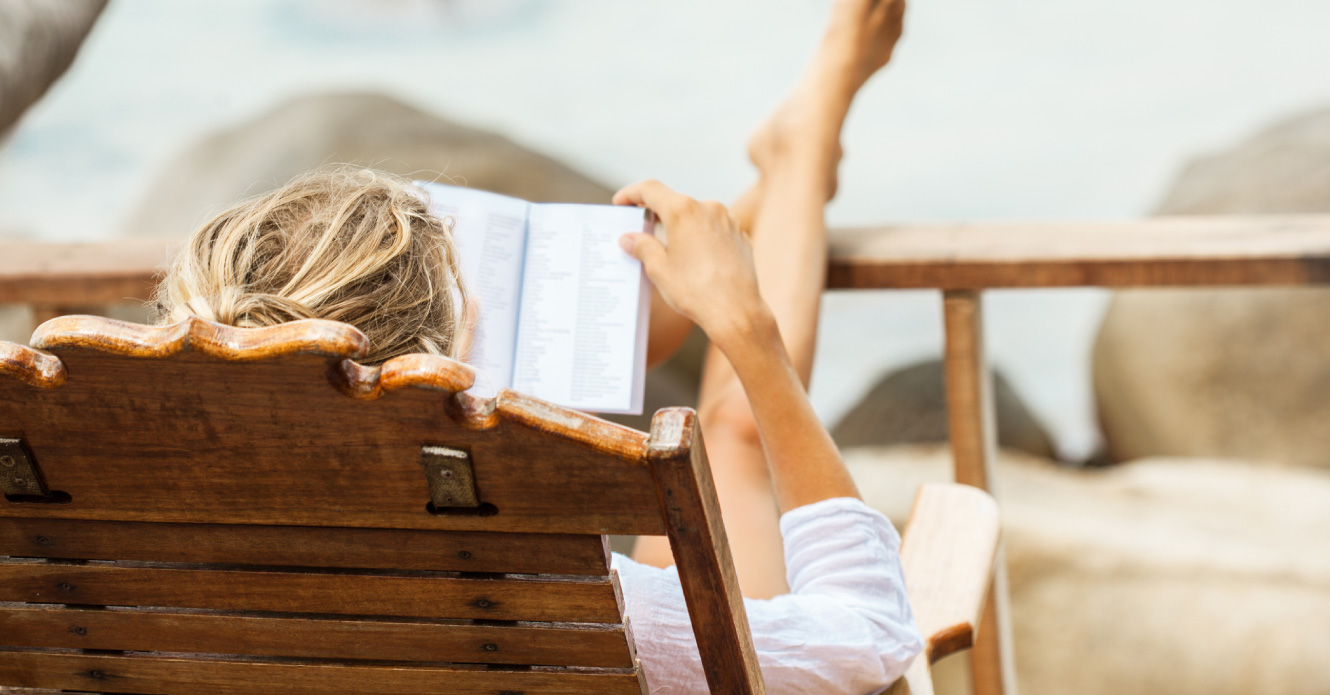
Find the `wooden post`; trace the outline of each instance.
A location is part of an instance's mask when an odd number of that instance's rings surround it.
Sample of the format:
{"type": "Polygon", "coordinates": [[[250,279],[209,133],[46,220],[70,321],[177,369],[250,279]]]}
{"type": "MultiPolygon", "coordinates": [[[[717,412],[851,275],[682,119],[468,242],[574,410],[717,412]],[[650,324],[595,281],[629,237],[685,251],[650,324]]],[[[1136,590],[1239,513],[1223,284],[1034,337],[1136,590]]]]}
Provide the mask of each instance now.
{"type": "MultiPolygon", "coordinates": [[[[990,372],[984,348],[983,335],[982,294],[976,290],[954,290],[944,292],[945,368],[951,446],[953,452],[956,482],[977,487],[991,492],[996,475],[996,428],[990,372]]],[[[972,654],[972,675],[975,695],[1016,695],[1015,676],[1011,642],[1004,557],[1000,548],[995,563],[994,576],[972,654]]]]}

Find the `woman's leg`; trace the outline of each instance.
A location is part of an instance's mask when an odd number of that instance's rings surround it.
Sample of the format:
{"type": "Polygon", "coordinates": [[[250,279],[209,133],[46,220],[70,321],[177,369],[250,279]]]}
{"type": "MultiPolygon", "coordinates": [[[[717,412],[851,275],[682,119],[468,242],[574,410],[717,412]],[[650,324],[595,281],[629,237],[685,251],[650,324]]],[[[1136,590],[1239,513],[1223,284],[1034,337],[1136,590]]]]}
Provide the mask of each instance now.
{"type": "MultiPolygon", "coordinates": [[[[824,286],[827,257],[823,208],[835,192],[841,128],[853,97],[866,79],[887,62],[900,31],[901,0],[838,0],[833,10],[830,25],[816,56],[791,96],[750,141],[750,155],[759,170],[759,182],[730,208],[742,227],[751,231],[760,290],[776,318],[793,364],[807,387],[813,360],[821,292],[824,286]]],[[[714,347],[708,353],[703,372],[699,416],[742,591],[747,597],[764,598],[788,592],[778,514],[762,447],[747,399],[730,365],[714,347]]],[[[663,538],[642,538],[634,555],[640,561],[663,566],[673,562],[667,543],[663,538]]]]}

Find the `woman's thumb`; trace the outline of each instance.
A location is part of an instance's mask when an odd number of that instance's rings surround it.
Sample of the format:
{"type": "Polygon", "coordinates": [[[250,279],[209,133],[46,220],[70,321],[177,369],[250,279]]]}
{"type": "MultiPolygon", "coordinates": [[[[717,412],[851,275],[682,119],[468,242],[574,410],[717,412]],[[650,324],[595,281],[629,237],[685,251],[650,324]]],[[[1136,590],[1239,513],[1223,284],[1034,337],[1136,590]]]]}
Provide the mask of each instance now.
{"type": "Polygon", "coordinates": [[[643,233],[626,233],[619,238],[619,245],[626,253],[638,260],[643,264],[649,275],[665,253],[665,249],[660,240],[651,235],[643,233]]]}

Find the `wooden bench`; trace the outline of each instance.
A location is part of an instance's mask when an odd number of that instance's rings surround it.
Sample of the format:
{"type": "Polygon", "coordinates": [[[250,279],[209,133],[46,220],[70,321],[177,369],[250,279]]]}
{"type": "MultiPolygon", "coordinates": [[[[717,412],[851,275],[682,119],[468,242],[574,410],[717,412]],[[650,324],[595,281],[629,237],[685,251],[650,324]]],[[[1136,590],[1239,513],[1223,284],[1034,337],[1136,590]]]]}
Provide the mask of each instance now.
{"type": "MultiPolygon", "coordinates": [[[[164,328],[67,315],[47,322],[33,335],[32,348],[0,342],[0,649],[0,691],[245,695],[477,693],[643,693],[645,688],[605,534],[668,535],[712,693],[764,692],[695,414],[686,408],[661,410],[646,434],[507,391],[490,400],[469,397],[472,370],[448,358],[411,354],[372,368],[354,362],[368,348],[364,336],[348,325],[314,320],[246,331],[194,319],[164,328]]],[[[919,659],[897,692],[931,693],[929,663],[971,644],[991,574],[998,533],[996,506],[986,494],[969,487],[940,484],[920,492],[902,551],[915,612],[928,640],[928,658],[919,659]]]]}

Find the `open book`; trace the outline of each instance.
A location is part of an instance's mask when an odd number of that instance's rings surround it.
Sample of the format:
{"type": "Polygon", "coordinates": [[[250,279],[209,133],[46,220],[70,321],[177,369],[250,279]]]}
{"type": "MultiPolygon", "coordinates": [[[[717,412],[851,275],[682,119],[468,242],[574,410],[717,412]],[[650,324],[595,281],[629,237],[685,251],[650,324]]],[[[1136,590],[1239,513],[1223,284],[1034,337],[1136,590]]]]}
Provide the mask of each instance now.
{"type": "Polygon", "coordinates": [[[650,217],[640,208],[607,205],[537,204],[488,192],[428,182],[416,182],[429,193],[432,213],[452,219],[463,279],[479,312],[468,362],[479,371],[473,392],[488,396],[505,387],[564,406],[596,412],[641,414],[650,295],[648,282],[639,262],[623,253],[616,240],[626,232],[650,231],[650,217]]]}

